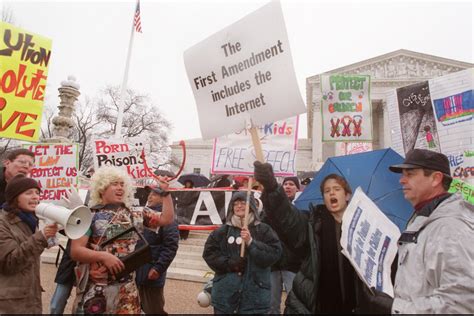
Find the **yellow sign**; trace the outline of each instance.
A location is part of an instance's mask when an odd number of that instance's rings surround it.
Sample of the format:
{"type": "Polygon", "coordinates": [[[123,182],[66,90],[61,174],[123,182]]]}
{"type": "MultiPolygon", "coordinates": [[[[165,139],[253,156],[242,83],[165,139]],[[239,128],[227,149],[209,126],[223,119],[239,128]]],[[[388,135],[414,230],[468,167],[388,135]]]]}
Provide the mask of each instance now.
{"type": "Polygon", "coordinates": [[[38,141],[40,134],[40,129],[48,71],[51,54],[52,40],[16,27],[4,22],[0,22],[0,137],[11,138],[30,141],[38,141]]]}

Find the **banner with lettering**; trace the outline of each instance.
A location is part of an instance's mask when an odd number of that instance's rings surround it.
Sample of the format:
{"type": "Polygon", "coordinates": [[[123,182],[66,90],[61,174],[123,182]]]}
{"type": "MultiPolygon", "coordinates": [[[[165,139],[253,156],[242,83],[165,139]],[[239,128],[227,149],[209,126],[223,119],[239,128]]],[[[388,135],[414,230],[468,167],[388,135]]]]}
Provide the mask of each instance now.
{"type": "Polygon", "coordinates": [[[398,249],[397,242],[400,236],[400,232],[398,228],[377,206],[362,190],[358,187],[344,213],[342,220],[342,230],[340,242],[343,249],[342,252],[349,260],[363,282],[370,288],[372,287],[393,297],[393,285],[391,281],[391,266],[398,249]]]}
{"type": "Polygon", "coordinates": [[[77,188],[79,181],[78,173],[79,163],[78,151],[79,145],[67,143],[43,143],[41,144],[24,144],[23,147],[28,149],[34,153],[35,157],[35,164],[31,172],[31,178],[37,180],[41,188],[40,200],[48,202],[60,200],[62,196],[66,196],[66,191],[72,187],[77,188]]]}
{"type": "Polygon", "coordinates": [[[185,51],[184,60],[188,77],[196,102],[202,136],[205,139],[214,138],[243,130],[246,126],[246,120],[251,119],[254,126],[259,126],[303,113],[306,111],[296,80],[288,38],[280,2],[273,1],[185,51]]]}
{"type": "Polygon", "coordinates": [[[403,156],[409,150],[413,148],[424,148],[441,152],[449,158],[452,177],[474,185],[474,90],[473,69],[467,69],[450,74],[388,92],[386,96],[392,140],[392,148],[403,156]]]}
{"type": "MultiPolygon", "coordinates": [[[[288,119],[266,124],[259,127],[259,132],[265,161],[272,165],[275,175],[280,176],[292,176],[296,174],[296,160],[297,146],[298,124],[299,120],[297,116],[288,119]]],[[[216,174],[238,174],[253,175],[254,169],[253,163],[256,159],[254,150],[249,132],[246,130],[217,138],[214,142],[212,166],[211,173],[216,174]]]]}
{"type": "Polygon", "coordinates": [[[149,182],[147,169],[145,168],[144,161],[142,157],[142,152],[144,145],[142,141],[138,138],[130,138],[126,140],[125,139],[110,139],[97,139],[92,142],[93,150],[93,158],[95,170],[103,166],[115,166],[121,168],[129,174],[133,181],[133,185],[137,187],[142,187],[149,184],[147,183],[149,182]]]}
{"type": "Polygon", "coordinates": [[[47,78],[51,52],[52,41],[39,35],[0,21],[0,137],[31,141],[38,141],[40,134],[40,129],[47,78]]]}
{"type": "Polygon", "coordinates": [[[465,200],[474,205],[474,186],[462,181],[461,181],[457,179],[453,179],[449,191],[447,191],[451,193],[460,192],[464,200],[465,200]]]}
{"type": "Polygon", "coordinates": [[[322,142],[344,142],[353,141],[360,142],[364,141],[367,142],[372,140],[372,110],[370,96],[370,75],[351,75],[330,74],[326,75],[321,75],[321,89],[322,93],[321,106],[323,126],[322,127],[322,142]]]}

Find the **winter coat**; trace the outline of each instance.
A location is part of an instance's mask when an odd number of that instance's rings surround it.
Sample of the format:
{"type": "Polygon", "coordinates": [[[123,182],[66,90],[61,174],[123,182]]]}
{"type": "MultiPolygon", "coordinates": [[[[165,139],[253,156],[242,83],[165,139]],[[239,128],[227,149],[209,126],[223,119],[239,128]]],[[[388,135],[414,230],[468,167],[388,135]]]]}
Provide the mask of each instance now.
{"type": "Polygon", "coordinates": [[[237,273],[229,270],[229,260],[240,256],[241,245],[235,242],[240,236],[241,228],[232,225],[230,219],[233,214],[233,204],[235,200],[245,197],[245,193],[239,192],[232,197],[229,207],[227,223],[210,234],[204,248],[203,257],[208,265],[215,273],[212,291],[212,304],[216,309],[225,313],[236,313],[243,314],[247,313],[262,314],[267,313],[270,307],[271,285],[270,281],[271,267],[281,256],[281,247],[280,242],[271,227],[259,221],[256,210],[254,200],[250,204],[250,210],[254,213],[255,219],[248,227],[253,240],[244,252],[247,261],[244,273],[237,273]]]}
{"type": "Polygon", "coordinates": [[[6,200],[5,195],[6,186],[7,184],[4,173],[6,168],[0,165],[0,206],[4,204],[6,200]]]}
{"type": "Polygon", "coordinates": [[[434,200],[417,212],[415,217],[409,223],[405,232],[400,239],[398,252],[399,264],[394,287],[395,298],[392,308],[392,313],[443,314],[474,314],[474,206],[463,200],[460,194],[455,194],[440,197],[434,200]],[[411,236],[410,240],[403,236],[411,236]]]}
{"type": "Polygon", "coordinates": [[[311,314],[324,313],[354,313],[360,311],[362,303],[362,284],[352,266],[346,258],[342,256],[342,276],[340,272],[335,221],[324,205],[310,206],[310,213],[299,212],[289,201],[281,186],[273,192],[264,192],[261,197],[266,213],[279,237],[302,262],[301,266],[294,279],[292,291],[287,295],[285,313],[311,314]]]}
{"type": "Polygon", "coordinates": [[[40,282],[40,255],[47,246],[47,241],[42,232],[37,229],[33,234],[28,225],[17,216],[11,217],[6,211],[0,210],[0,314],[10,314],[15,313],[28,314],[32,313],[37,314],[42,314],[42,305],[41,294],[42,290],[40,282]]]}
{"type": "MultiPolygon", "coordinates": [[[[178,225],[175,220],[173,223],[159,228],[158,233],[145,229],[143,235],[149,244],[151,249],[153,262],[144,265],[136,270],[136,284],[151,287],[164,288],[166,277],[166,272],[176,255],[178,249],[179,235],[178,225]],[[153,268],[161,274],[157,280],[148,280],[148,274],[151,268],[153,268]]],[[[137,247],[140,247],[142,242],[138,241],[137,247]]],[[[157,211],[161,211],[161,204],[159,209],[154,209],[157,211]]]]}

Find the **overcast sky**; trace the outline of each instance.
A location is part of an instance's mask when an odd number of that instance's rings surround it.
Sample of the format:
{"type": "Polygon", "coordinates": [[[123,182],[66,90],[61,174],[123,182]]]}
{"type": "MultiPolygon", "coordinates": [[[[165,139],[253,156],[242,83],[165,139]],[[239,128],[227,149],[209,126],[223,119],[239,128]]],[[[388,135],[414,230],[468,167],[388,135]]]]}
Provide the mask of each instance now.
{"type": "MultiPolygon", "coordinates": [[[[282,1],[282,6],[292,52],[296,75],[302,96],[306,100],[305,81],[307,77],[403,48],[414,51],[467,62],[473,62],[473,1],[421,1],[394,2],[388,1],[358,2],[323,1],[282,1]]],[[[141,0],[142,24],[143,33],[135,36],[128,86],[141,92],[148,93],[174,127],[171,140],[201,138],[196,106],[183,64],[183,51],[269,2],[265,1],[171,1],[141,0]]],[[[57,88],[68,75],[74,75],[81,87],[82,99],[84,95],[92,97],[106,85],[120,85],[123,76],[132,20],[136,1],[38,1],[0,0],[2,4],[12,10],[16,24],[32,32],[51,38],[54,42],[49,72],[47,95],[51,101],[58,103],[57,88]]],[[[306,114],[301,119],[300,136],[306,137],[306,114]]]]}

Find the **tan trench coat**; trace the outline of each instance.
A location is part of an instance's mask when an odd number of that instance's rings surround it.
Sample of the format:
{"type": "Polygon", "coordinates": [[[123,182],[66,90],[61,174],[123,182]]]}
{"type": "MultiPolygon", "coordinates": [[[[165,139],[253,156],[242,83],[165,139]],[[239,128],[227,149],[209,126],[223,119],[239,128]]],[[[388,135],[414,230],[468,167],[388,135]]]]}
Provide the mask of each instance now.
{"type": "Polygon", "coordinates": [[[0,314],[20,313],[24,314],[29,313],[42,314],[40,275],[40,255],[47,246],[47,242],[42,232],[38,230],[33,234],[27,224],[23,222],[16,216],[12,218],[8,217],[6,211],[0,210],[0,314]]]}

